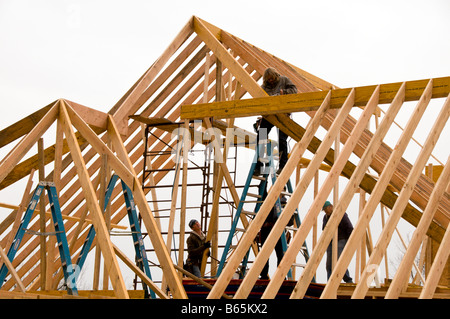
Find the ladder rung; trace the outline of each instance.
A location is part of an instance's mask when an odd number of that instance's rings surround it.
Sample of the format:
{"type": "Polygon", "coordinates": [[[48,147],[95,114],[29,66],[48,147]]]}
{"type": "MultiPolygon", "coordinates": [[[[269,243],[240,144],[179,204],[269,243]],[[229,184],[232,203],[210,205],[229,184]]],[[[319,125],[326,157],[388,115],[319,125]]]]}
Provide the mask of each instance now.
{"type": "Polygon", "coordinates": [[[241,201],[241,203],[263,203],[263,201],[254,200],[251,200],[247,201],[241,201]]]}
{"type": "Polygon", "coordinates": [[[282,190],[281,195],[292,196],[292,193],[287,192],[283,192],[282,190]]]}
{"type": "Polygon", "coordinates": [[[262,176],[252,175],[253,180],[254,179],[257,179],[263,181],[266,179],[266,178],[262,176]]]}
{"type": "Polygon", "coordinates": [[[245,229],[241,228],[237,228],[235,229],[236,231],[245,232],[245,229]]]}
{"type": "Polygon", "coordinates": [[[262,198],[262,196],[258,194],[248,193],[247,192],[247,196],[253,197],[256,198],[262,198]]]}
{"type": "Polygon", "coordinates": [[[254,216],[257,214],[255,212],[251,212],[242,210],[241,213],[245,214],[246,215],[250,215],[254,216]]]}
{"type": "Polygon", "coordinates": [[[304,267],[302,268],[306,267],[306,264],[293,263],[292,266],[297,267],[304,267]]]}
{"type": "Polygon", "coordinates": [[[297,231],[298,229],[298,228],[291,226],[286,226],[285,228],[286,230],[290,230],[297,231]]]}

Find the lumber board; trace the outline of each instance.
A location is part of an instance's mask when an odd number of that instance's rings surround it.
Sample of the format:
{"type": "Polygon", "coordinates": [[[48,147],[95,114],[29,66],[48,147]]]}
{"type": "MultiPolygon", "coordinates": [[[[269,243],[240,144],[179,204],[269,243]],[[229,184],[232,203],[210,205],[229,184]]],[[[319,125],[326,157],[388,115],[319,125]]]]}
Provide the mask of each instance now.
{"type": "MultiPolygon", "coordinates": [[[[263,89],[255,82],[245,70],[224,47],[219,41],[211,32],[198,18],[194,17],[193,22],[193,26],[194,30],[198,35],[205,43],[214,53],[219,60],[229,69],[238,80],[241,84],[252,96],[257,97],[267,96],[263,89]]],[[[197,119],[197,116],[187,117],[193,119],[197,119]]]]}
{"type": "Polygon", "coordinates": [[[64,103],[62,101],[60,111],[60,121],[63,121],[63,125],[65,134],[71,149],[72,158],[77,169],[79,178],[86,197],[87,204],[92,215],[95,229],[99,245],[103,255],[105,264],[107,268],[111,281],[113,287],[117,297],[125,299],[129,298],[125,285],[113,248],[106,226],[103,216],[102,211],[99,206],[98,200],[89,177],[84,160],[76,140],[68,112],[64,103]]]}
{"type": "MultiPolygon", "coordinates": [[[[297,141],[299,141],[305,132],[304,128],[284,114],[277,114],[266,117],[273,123],[281,129],[292,138],[297,141]]],[[[408,203],[403,213],[402,217],[412,225],[416,227],[423,213],[409,203],[408,203]]],[[[445,232],[445,228],[440,224],[433,221],[428,230],[427,235],[428,235],[440,243],[445,232]]],[[[380,201],[387,207],[392,209],[398,197],[389,187],[385,191],[380,201]]],[[[360,184],[360,187],[371,194],[377,182],[373,177],[366,173],[360,184]]],[[[357,166],[348,160],[341,174],[349,180],[357,166]]],[[[319,138],[314,137],[307,149],[313,153],[315,153],[322,142],[319,138]]],[[[330,148],[324,160],[328,165],[332,166],[334,163],[334,150],[330,148]]]]}
{"type": "Polygon", "coordinates": [[[120,123],[122,120],[127,118],[127,116],[136,112],[140,105],[136,103],[141,95],[157,75],[170,58],[182,45],[190,36],[193,32],[192,27],[192,22],[193,18],[192,17],[162,54],[155,62],[122,98],[111,110],[109,114],[113,115],[115,121],[120,123]]]}
{"type": "Polygon", "coordinates": [[[5,178],[14,168],[18,163],[45,132],[53,123],[56,119],[58,112],[59,104],[57,101],[39,122],[14,148],[2,161],[0,165],[0,182],[2,182],[5,178]]]}
{"type": "Polygon", "coordinates": [[[115,124],[114,119],[110,114],[108,121],[108,132],[118,156],[124,164],[125,167],[132,171],[134,177],[132,182],[127,183],[132,192],[136,204],[140,210],[140,215],[145,225],[146,229],[154,247],[165,276],[172,294],[177,298],[182,299],[188,298],[183,286],[176,272],[170,257],[169,252],[163,240],[161,233],[149,206],[141,185],[137,177],[132,164],[122,140],[115,124]]]}
{"type": "Polygon", "coordinates": [[[29,133],[39,122],[57,101],[57,100],[31,114],[15,123],[0,131],[0,148],[8,144],[29,133]]]}
{"type": "MultiPolygon", "coordinates": [[[[386,299],[398,298],[403,288],[408,282],[408,278],[411,271],[412,265],[422,242],[426,231],[428,228],[437,207],[437,202],[447,188],[450,180],[450,158],[449,156],[441,176],[434,188],[428,204],[423,214],[423,216],[413,234],[405,254],[403,258],[386,295],[386,299]]],[[[423,296],[427,295],[430,290],[434,291],[441,275],[440,271],[444,269],[441,267],[439,271],[435,270],[431,271],[427,279],[428,283],[425,281],[423,296]],[[437,276],[434,279],[433,276],[437,276]]],[[[439,258],[433,262],[433,265],[445,265],[448,256],[439,262],[439,258]]],[[[442,243],[439,249],[445,249],[445,235],[442,243]]]]}
{"type": "MultiPolygon", "coordinates": [[[[182,105],[180,118],[199,119],[204,117],[227,118],[245,117],[252,116],[285,113],[316,111],[328,92],[328,90],[276,96],[261,97],[249,99],[237,100],[189,105],[182,105]]],[[[429,80],[418,80],[416,81],[406,81],[406,88],[405,101],[414,101],[419,100],[429,80]]],[[[433,83],[432,98],[445,98],[450,92],[450,77],[433,78],[433,83]]],[[[392,102],[402,83],[380,84],[380,100],[379,104],[387,104],[392,102]]],[[[365,106],[377,85],[355,87],[355,106],[365,106]]],[[[331,90],[331,109],[341,107],[352,88],[331,90]]]]}
{"type": "MultiPolygon", "coordinates": [[[[408,175],[407,179],[391,212],[391,214],[383,229],[378,241],[368,261],[368,265],[379,265],[383,256],[383,253],[388,245],[394,229],[398,222],[410,197],[414,190],[414,186],[417,182],[433,149],[435,144],[449,117],[450,111],[450,100],[448,98],[430,131],[424,144],[424,148],[420,152],[411,170],[408,175]]],[[[368,278],[373,271],[366,267],[361,276],[361,280],[358,284],[352,297],[353,298],[360,298],[364,296],[368,288],[368,278]]]]}
{"type": "MultiPolygon", "coordinates": [[[[350,239],[347,243],[345,250],[340,256],[338,264],[336,264],[333,271],[334,273],[330,279],[322,294],[323,297],[331,297],[345,273],[350,257],[357,248],[366,232],[370,218],[365,218],[369,213],[373,214],[380,201],[381,196],[388,185],[391,175],[395,168],[395,164],[403,154],[404,149],[401,149],[404,143],[401,143],[393,153],[385,170],[381,176],[372,192],[370,197],[359,217],[358,222],[355,226],[350,239]]],[[[363,157],[365,162],[370,159],[374,152],[379,146],[403,103],[404,95],[404,86],[398,91],[396,99],[392,103],[385,117],[370,144],[363,157]]],[[[402,136],[402,140],[408,141],[413,132],[414,124],[413,122],[402,136]]],[[[417,117],[421,116],[419,111],[417,117]]]]}
{"type": "MultiPolygon", "coordinates": [[[[255,283],[267,259],[267,253],[271,253],[276,244],[270,239],[278,233],[280,226],[284,229],[286,219],[289,220],[297,206],[300,199],[298,195],[303,195],[296,189],[301,189],[296,186],[292,195],[286,206],[281,213],[270,234],[257,257],[252,267],[249,271],[244,279],[242,284],[235,294],[235,298],[242,298],[247,297],[255,283]]],[[[301,147],[298,147],[295,151],[289,158],[290,161],[295,161],[295,158],[301,158],[318,129],[326,111],[329,109],[330,101],[330,93],[324,100],[321,107],[313,118],[309,122],[305,133],[300,142],[301,147]]],[[[280,237],[278,234],[276,242],[280,237]]],[[[315,165],[313,160],[311,165],[315,165]]],[[[271,284],[273,280],[273,276],[271,284]]]]}

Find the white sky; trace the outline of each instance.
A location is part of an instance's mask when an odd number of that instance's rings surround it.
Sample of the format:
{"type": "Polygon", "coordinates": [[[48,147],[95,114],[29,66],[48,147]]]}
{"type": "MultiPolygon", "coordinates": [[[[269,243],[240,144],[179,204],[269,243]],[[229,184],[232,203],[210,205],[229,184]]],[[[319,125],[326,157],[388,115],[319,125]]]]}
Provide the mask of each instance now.
{"type": "Polygon", "coordinates": [[[186,1],[182,0],[152,1],[106,1],[46,0],[42,1],[22,0],[0,0],[0,104],[2,111],[0,128],[6,127],[58,98],[64,98],[105,111],[109,110],[164,50],[190,18],[195,15],[289,62],[340,87],[358,86],[445,76],[450,74],[450,2],[445,0],[332,1],[288,0],[282,2],[266,1],[186,1]]]}
{"type": "MultiPolygon", "coordinates": [[[[378,0],[374,1],[354,0],[335,1],[331,0],[240,1],[182,0],[150,1],[130,0],[126,1],[26,0],[0,0],[0,130],[14,123],[40,108],[59,98],[65,98],[107,112],[159,56],[193,14],[299,67],[340,87],[349,87],[450,76],[450,0],[378,0]]],[[[9,202],[4,192],[0,196],[2,202],[9,202]]],[[[446,161],[447,150],[441,160],[446,161]]]]}

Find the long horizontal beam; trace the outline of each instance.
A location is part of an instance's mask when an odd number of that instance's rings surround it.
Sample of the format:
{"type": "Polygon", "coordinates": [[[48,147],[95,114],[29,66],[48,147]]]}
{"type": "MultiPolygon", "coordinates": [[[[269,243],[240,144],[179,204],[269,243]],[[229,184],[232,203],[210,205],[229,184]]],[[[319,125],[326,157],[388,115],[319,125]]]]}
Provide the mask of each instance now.
{"type": "MultiPolygon", "coordinates": [[[[273,114],[312,111],[318,110],[328,91],[317,91],[304,93],[248,99],[190,105],[181,105],[181,119],[200,119],[205,117],[226,118],[231,118],[273,114]]],[[[405,101],[418,101],[430,79],[406,82],[406,90],[405,101]]],[[[450,92],[450,77],[434,78],[433,83],[432,98],[442,98],[447,97],[450,92]]],[[[380,104],[386,104],[392,102],[402,83],[380,84],[380,104]]],[[[365,106],[376,87],[376,85],[355,88],[355,106],[365,106]]],[[[331,104],[330,108],[340,108],[350,92],[352,88],[331,90],[331,104]]]]}

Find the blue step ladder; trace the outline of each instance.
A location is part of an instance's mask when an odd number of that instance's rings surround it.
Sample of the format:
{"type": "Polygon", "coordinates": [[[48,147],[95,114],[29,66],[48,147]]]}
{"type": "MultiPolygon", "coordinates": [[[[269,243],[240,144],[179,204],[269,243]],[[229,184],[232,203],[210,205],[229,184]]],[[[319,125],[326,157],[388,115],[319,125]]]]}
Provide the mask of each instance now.
{"type": "MultiPolygon", "coordinates": [[[[271,178],[272,184],[274,184],[276,180],[276,176],[273,155],[273,147],[270,141],[267,144],[267,157],[266,161],[268,165],[262,170],[262,175],[260,176],[254,175],[254,173],[259,154],[259,145],[256,145],[255,156],[251,165],[241,197],[230,230],[218,268],[216,276],[219,277],[226,263],[227,258],[232,246],[232,241],[234,236],[237,231],[246,231],[237,228],[238,223],[242,214],[249,216],[253,219],[261,207],[264,199],[264,192],[266,188],[268,178],[271,178]],[[253,179],[259,180],[258,193],[257,195],[248,193],[253,179]],[[243,209],[245,203],[252,203],[252,202],[256,204],[253,212],[250,212],[243,209]],[[248,201],[246,200],[249,195],[258,199],[255,201],[248,201]]],[[[250,252],[250,248],[241,264],[239,275],[241,279],[244,278],[250,252]]],[[[280,238],[282,243],[283,253],[287,250],[286,232],[284,231],[280,238]]],[[[279,217],[282,209],[280,199],[279,197],[275,204],[276,213],[279,217]]],[[[298,228],[300,225],[300,220],[297,208],[294,214],[295,222],[298,228]]],[[[305,242],[303,249],[305,259],[310,257],[309,256],[305,242]]],[[[292,187],[289,179],[287,183],[288,192],[292,193],[292,187]]],[[[289,270],[288,276],[289,280],[293,278],[291,270],[289,270]]]]}
{"type": "MultiPolygon", "coordinates": [[[[130,224],[132,238],[136,256],[135,260],[137,265],[147,276],[151,281],[152,278],[145,248],[139,222],[136,208],[132,193],[129,187],[121,180],[121,183],[129,220],[130,224]]],[[[93,226],[91,226],[76,263],[80,270],[83,266],[95,237],[95,230],[93,226]]],[[[103,211],[105,211],[111,198],[113,190],[119,177],[115,174],[111,177],[106,190],[103,211]]],[[[147,297],[148,293],[152,299],[156,299],[156,293],[143,283],[142,284],[147,297]]]]}
{"type": "MultiPolygon", "coordinates": [[[[77,268],[72,265],[66,233],[64,227],[58,196],[54,183],[41,181],[36,188],[19,227],[7,254],[8,259],[12,262],[20,246],[21,242],[29,224],[41,195],[44,190],[47,190],[53,223],[55,229],[55,233],[58,245],[63,272],[68,294],[73,295],[78,295],[78,291],[76,285],[76,277],[78,273],[77,268]]],[[[4,263],[0,270],[0,288],[1,288],[7,275],[8,269],[4,263]]]]}

